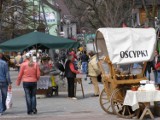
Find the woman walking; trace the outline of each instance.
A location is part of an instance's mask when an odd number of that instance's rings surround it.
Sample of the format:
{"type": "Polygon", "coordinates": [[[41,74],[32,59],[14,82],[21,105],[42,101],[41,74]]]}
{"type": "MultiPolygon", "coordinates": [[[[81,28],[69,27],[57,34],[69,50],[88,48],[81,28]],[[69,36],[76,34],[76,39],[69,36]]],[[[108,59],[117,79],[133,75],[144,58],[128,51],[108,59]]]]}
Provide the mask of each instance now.
{"type": "Polygon", "coordinates": [[[40,72],[38,64],[33,62],[32,58],[28,52],[26,55],[26,58],[24,62],[22,63],[20,67],[20,71],[16,82],[17,86],[19,86],[22,80],[23,82],[23,86],[25,94],[26,101],[27,107],[27,114],[29,115],[33,114],[37,114],[36,101],[36,95],[37,85],[37,81],[38,81],[40,76],[40,72]]]}

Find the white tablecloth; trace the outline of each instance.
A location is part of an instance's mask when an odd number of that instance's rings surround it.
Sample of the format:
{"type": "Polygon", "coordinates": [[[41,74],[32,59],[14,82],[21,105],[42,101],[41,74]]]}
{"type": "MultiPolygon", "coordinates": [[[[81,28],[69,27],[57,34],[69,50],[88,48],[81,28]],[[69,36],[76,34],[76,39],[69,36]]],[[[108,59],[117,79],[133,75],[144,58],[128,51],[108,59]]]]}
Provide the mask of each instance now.
{"type": "Polygon", "coordinates": [[[137,103],[142,102],[147,102],[160,101],[160,92],[159,90],[147,91],[135,91],[127,90],[126,97],[125,95],[124,103],[122,104],[131,106],[133,111],[139,108],[139,104],[137,103]]]}
{"type": "Polygon", "coordinates": [[[76,78],[86,78],[87,77],[86,74],[76,74],[76,78]]]}
{"type": "Polygon", "coordinates": [[[37,89],[48,89],[48,87],[51,87],[51,79],[50,81],[51,76],[40,76],[40,78],[38,82],[37,83],[37,89]]]}

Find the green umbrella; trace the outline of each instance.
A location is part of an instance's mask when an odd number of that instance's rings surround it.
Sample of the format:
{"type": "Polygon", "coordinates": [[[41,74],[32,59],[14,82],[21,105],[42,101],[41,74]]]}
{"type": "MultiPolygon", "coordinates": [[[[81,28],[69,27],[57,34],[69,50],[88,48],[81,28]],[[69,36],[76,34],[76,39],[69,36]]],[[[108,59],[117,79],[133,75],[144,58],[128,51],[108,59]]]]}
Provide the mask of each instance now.
{"type": "Polygon", "coordinates": [[[35,45],[39,48],[46,48],[50,49],[48,48],[57,49],[62,49],[77,48],[79,45],[79,43],[75,41],[68,39],[64,38],[51,35],[40,32],[32,32],[27,34],[26,34],[16,38],[12,39],[9,40],[0,44],[0,49],[2,49],[6,51],[21,51],[35,45]]]}

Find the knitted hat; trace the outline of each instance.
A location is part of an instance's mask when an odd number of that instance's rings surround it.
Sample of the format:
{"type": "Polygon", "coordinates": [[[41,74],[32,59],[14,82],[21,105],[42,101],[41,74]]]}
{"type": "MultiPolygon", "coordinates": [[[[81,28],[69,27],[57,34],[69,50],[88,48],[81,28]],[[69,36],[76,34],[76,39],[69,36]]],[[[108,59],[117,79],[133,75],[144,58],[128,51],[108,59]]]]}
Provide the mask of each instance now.
{"type": "Polygon", "coordinates": [[[27,53],[25,54],[26,58],[30,58],[31,56],[31,54],[29,53],[27,53]]]}

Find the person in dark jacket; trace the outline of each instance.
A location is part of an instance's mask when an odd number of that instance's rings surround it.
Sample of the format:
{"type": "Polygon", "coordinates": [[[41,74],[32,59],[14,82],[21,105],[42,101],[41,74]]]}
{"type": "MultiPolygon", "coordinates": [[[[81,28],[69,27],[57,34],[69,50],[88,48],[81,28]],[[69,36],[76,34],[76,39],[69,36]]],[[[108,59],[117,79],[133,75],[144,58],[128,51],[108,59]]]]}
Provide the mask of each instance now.
{"type": "Polygon", "coordinates": [[[82,73],[87,74],[88,70],[88,65],[89,57],[86,53],[86,52],[85,50],[81,57],[82,69],[82,73]]]}
{"type": "Polygon", "coordinates": [[[148,61],[146,67],[145,71],[145,75],[150,81],[150,74],[152,69],[154,69],[153,61],[148,61]]]}
{"type": "Polygon", "coordinates": [[[74,99],[78,99],[75,97],[74,88],[74,79],[76,78],[76,74],[77,74],[81,73],[79,71],[75,69],[74,62],[74,58],[71,54],[70,56],[69,54],[68,59],[65,65],[65,77],[67,78],[68,86],[68,97],[74,99]]]}

